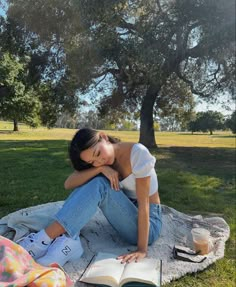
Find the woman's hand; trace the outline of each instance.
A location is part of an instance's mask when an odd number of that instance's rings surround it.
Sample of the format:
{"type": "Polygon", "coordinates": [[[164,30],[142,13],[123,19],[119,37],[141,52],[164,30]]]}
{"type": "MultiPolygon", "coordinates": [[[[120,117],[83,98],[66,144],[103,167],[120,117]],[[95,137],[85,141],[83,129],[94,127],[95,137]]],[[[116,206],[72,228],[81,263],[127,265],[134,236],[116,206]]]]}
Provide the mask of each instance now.
{"type": "Polygon", "coordinates": [[[111,185],[111,188],[115,190],[119,190],[120,189],[119,186],[119,176],[118,172],[109,166],[102,166],[101,169],[101,173],[107,177],[110,181],[111,185]]]}
{"type": "Polygon", "coordinates": [[[137,251],[130,252],[130,253],[118,256],[117,259],[121,259],[122,260],[121,263],[129,263],[133,261],[137,262],[141,259],[146,257],[147,256],[147,252],[143,251],[135,250],[137,251]]]}

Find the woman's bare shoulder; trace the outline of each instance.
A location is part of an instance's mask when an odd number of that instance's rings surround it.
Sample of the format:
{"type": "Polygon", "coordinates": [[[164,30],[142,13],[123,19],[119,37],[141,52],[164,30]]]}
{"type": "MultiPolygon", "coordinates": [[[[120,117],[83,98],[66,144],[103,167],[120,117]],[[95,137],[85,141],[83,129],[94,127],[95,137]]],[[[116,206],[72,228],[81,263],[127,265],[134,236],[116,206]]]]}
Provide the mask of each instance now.
{"type": "Polygon", "coordinates": [[[122,142],[120,146],[120,153],[119,151],[120,159],[121,159],[129,161],[130,159],[132,149],[135,144],[136,143],[130,142],[122,142]]]}
{"type": "Polygon", "coordinates": [[[124,151],[130,152],[133,146],[133,145],[137,144],[133,142],[121,142],[120,144],[120,148],[124,151]]]}
{"type": "Polygon", "coordinates": [[[135,143],[129,142],[123,142],[119,143],[119,151],[118,156],[114,165],[114,168],[120,173],[123,178],[127,177],[131,172],[131,164],[130,160],[131,152],[132,148],[135,143]]]}

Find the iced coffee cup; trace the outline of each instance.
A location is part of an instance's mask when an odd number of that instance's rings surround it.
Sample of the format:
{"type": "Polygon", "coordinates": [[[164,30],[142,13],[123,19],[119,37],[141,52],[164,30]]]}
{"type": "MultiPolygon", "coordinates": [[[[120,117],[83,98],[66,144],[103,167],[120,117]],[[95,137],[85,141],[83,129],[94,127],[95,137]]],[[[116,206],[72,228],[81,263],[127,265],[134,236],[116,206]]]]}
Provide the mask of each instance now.
{"type": "Polygon", "coordinates": [[[192,233],[194,247],[195,251],[202,255],[208,254],[210,250],[210,241],[209,243],[210,237],[210,233],[208,230],[201,228],[195,228],[191,230],[191,235],[192,233]]]}

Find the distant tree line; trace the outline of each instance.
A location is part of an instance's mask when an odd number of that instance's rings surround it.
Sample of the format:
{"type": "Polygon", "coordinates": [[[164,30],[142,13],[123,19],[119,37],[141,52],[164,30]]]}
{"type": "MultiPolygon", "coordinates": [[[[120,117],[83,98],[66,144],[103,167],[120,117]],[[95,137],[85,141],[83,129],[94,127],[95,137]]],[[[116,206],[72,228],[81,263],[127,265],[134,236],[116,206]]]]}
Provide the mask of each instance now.
{"type": "Polygon", "coordinates": [[[137,123],[134,119],[129,117],[124,118],[124,115],[118,119],[109,117],[107,116],[101,116],[99,112],[95,110],[89,110],[87,111],[78,111],[76,115],[72,116],[68,113],[64,113],[60,115],[56,123],[55,124],[56,127],[67,128],[74,128],[91,127],[95,129],[110,130],[125,130],[130,131],[135,130],[139,130],[139,127],[137,123]]]}
{"type": "Polygon", "coordinates": [[[206,112],[201,112],[197,113],[195,119],[189,122],[188,125],[188,130],[192,132],[192,133],[197,132],[208,132],[212,135],[215,130],[223,130],[230,129],[234,134],[235,132],[236,127],[235,116],[235,112],[232,113],[231,117],[225,119],[222,113],[215,111],[208,111],[206,112]]]}
{"type": "MultiPolygon", "coordinates": [[[[155,120],[154,127],[154,131],[183,131],[200,132],[213,134],[214,131],[219,130],[230,130],[234,133],[236,133],[236,111],[226,118],[222,113],[214,111],[208,111],[206,112],[200,112],[195,114],[193,119],[188,121],[180,121],[178,122],[176,118],[172,117],[160,117],[155,120]]],[[[68,113],[63,113],[58,119],[55,125],[56,127],[67,128],[73,128],[92,127],[96,129],[115,130],[125,130],[130,131],[135,130],[139,130],[139,122],[133,117],[120,118],[101,117],[98,111],[94,110],[87,110],[89,111],[78,112],[76,116],[72,116],[68,113]]]]}
{"type": "Polygon", "coordinates": [[[236,134],[236,111],[234,111],[231,116],[232,117],[227,118],[225,122],[225,126],[232,131],[232,133],[236,134]]]}

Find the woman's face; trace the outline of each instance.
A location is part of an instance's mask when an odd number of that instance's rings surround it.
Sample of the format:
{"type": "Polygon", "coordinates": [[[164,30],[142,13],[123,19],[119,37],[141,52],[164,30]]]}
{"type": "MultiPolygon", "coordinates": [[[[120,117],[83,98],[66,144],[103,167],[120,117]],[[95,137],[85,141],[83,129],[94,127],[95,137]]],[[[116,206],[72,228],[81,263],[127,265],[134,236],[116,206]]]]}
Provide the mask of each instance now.
{"type": "Polygon", "coordinates": [[[97,167],[105,165],[111,165],[114,163],[115,157],[113,145],[108,141],[106,139],[102,138],[96,145],[81,152],[80,157],[82,160],[88,163],[94,165],[92,166],[97,167]]]}

